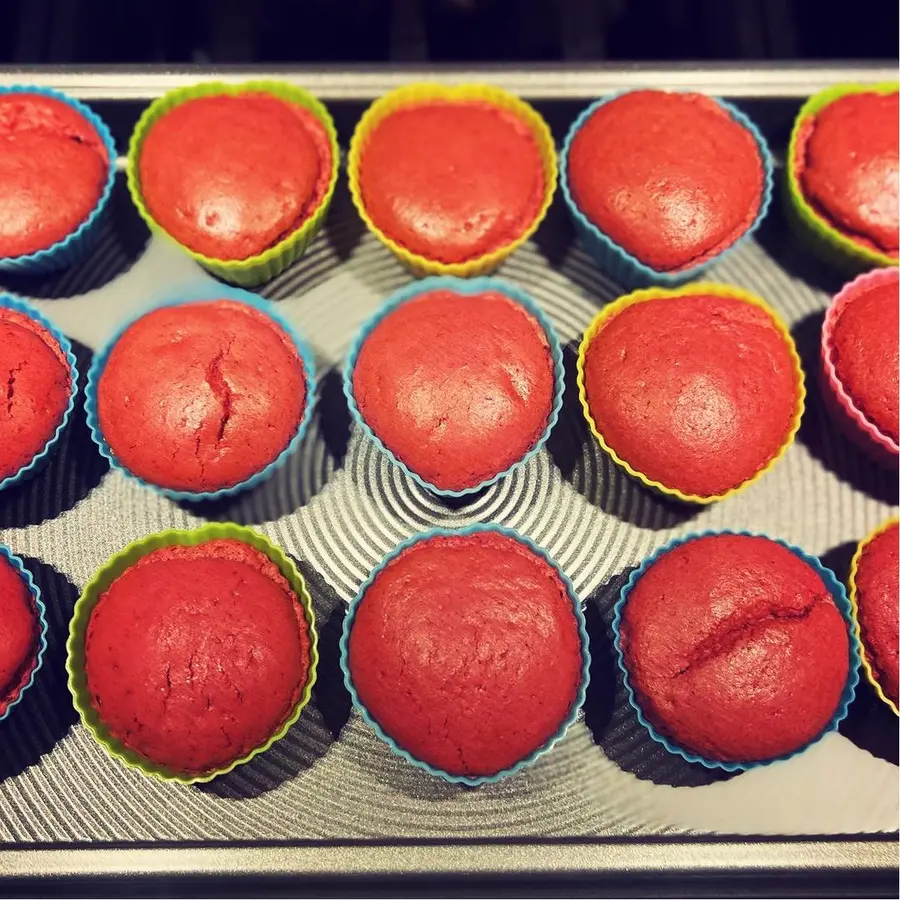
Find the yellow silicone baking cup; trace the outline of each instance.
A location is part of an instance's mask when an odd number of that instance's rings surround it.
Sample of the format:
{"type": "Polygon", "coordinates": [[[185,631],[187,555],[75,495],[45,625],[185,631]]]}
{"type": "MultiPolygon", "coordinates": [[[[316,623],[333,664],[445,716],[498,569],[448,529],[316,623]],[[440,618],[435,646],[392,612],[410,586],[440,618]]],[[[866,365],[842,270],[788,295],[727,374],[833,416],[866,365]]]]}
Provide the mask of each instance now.
{"type": "Polygon", "coordinates": [[[891,527],[898,523],[898,518],[894,517],[883,523],[871,532],[858,546],[851,563],[849,578],[849,598],[851,606],[854,632],[859,643],[861,664],[868,680],[878,696],[896,715],[900,715],[900,711],[895,703],[885,695],[878,681],[871,663],[868,657],[860,626],[856,580],[860,560],[865,549],[875,538],[891,527]]]}
{"type": "Polygon", "coordinates": [[[152,232],[166,235],[202,266],[223,280],[244,287],[255,287],[277,276],[302,255],[320,230],[331,202],[337,181],[340,153],[335,126],[327,108],[311,94],[289,83],[271,80],[259,80],[235,84],[207,82],[173,90],[156,99],[141,115],[131,136],[128,155],[127,184],[133,202],[139,213],[152,232]],[[242,260],[221,260],[208,257],[194,251],[174,239],[151,215],[143,199],[138,170],[138,162],[144,140],[154,124],[176,106],[193,99],[224,94],[239,95],[250,92],[268,93],[285,101],[302,106],[312,112],[324,127],[330,144],[332,162],[330,178],[325,194],[312,214],[291,234],[262,253],[242,260]]]}
{"type": "Polygon", "coordinates": [[[808,99],[801,108],[794,122],[789,142],[786,164],[785,190],[788,219],[801,240],[820,258],[847,273],[857,273],[875,266],[897,266],[898,259],[859,243],[841,232],[826,218],[814,209],[804,196],[795,165],[800,132],[804,123],[834,101],[850,94],[872,92],[887,94],[897,92],[900,85],[896,82],[883,82],[875,84],[850,83],[833,86],[817,93],[808,99]]]}
{"type": "Polygon", "coordinates": [[[394,90],[377,99],[365,112],[357,125],[351,140],[347,162],[349,185],[353,203],[368,229],[418,277],[433,275],[472,277],[488,274],[494,270],[535,232],[551,204],[557,183],[558,173],[556,151],[551,133],[546,123],[533,107],[514,95],[493,86],[478,84],[451,86],[428,83],[414,83],[394,90]],[[519,237],[497,249],[473,259],[454,263],[444,263],[411,252],[391,239],[373,222],[366,209],[359,182],[359,165],[366,142],[374,129],[382,120],[403,107],[436,100],[454,102],[481,101],[493,104],[516,115],[531,128],[537,143],[544,171],[545,189],[543,202],[533,221],[519,237]]]}
{"type": "Polygon", "coordinates": [[[674,289],[652,288],[640,290],[624,295],[602,309],[590,323],[580,344],[577,362],[577,384],[580,403],[592,433],[606,453],[630,475],[646,486],[663,494],[691,504],[708,504],[725,499],[739,493],[763,477],[785,454],[793,442],[799,428],[805,404],[806,393],[801,362],[788,328],[773,309],[761,298],[747,291],[730,285],[707,282],[697,282],[674,289]],[[757,472],[749,479],[721,494],[706,496],[687,494],[650,478],[621,457],[607,441],[594,420],[588,403],[584,375],[586,354],[593,339],[604,325],[626,308],[649,300],[668,299],[698,294],[733,298],[762,309],[771,319],[787,345],[793,365],[797,384],[797,397],[795,413],[785,438],[777,453],[757,472]]]}
{"type": "Polygon", "coordinates": [[[291,559],[259,532],[233,523],[214,523],[192,530],[169,530],[148,536],[129,545],[109,559],[87,583],[75,605],[67,642],[67,659],[68,685],[82,722],[97,743],[112,757],[127,766],[159,780],[189,784],[208,781],[229,772],[267,750],[287,733],[309,701],[316,676],[318,662],[317,637],[312,602],[304,580],[291,559]],[[123,744],[110,733],[92,705],[85,674],[85,640],[90,616],[100,598],[113,582],[140,559],[152,551],[172,545],[195,546],[216,539],[234,539],[250,545],[267,556],[287,580],[302,605],[307,623],[310,642],[308,676],[301,697],[286,719],[269,739],[246,755],[221,768],[198,774],[185,774],[154,763],[123,744]]]}

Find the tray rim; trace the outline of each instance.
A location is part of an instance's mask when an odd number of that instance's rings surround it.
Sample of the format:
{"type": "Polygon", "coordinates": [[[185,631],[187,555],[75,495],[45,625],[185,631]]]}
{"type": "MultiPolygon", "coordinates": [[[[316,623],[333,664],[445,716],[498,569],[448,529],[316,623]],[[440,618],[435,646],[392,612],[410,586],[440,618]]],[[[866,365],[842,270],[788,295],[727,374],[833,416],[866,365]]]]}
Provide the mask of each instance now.
{"type": "Polygon", "coordinates": [[[358,878],[468,876],[502,876],[506,878],[636,876],[706,877],[717,875],[791,875],[854,874],[892,875],[897,871],[898,843],[895,835],[880,835],[871,839],[799,838],[790,840],[730,837],[627,838],[542,840],[424,841],[281,842],[121,844],[36,845],[27,849],[0,849],[0,880],[38,876],[49,878],[159,877],[224,876],[282,877],[286,876],[358,878]]]}
{"type": "MultiPolygon", "coordinates": [[[[893,876],[899,868],[898,834],[770,838],[689,834],[670,837],[640,835],[590,839],[494,839],[475,842],[446,839],[355,841],[151,843],[105,844],[96,843],[0,844],[0,882],[25,878],[75,878],[229,876],[282,877],[501,876],[509,879],[542,876],[659,876],[867,874],[893,876]]],[[[535,101],[586,101],[603,94],[649,84],[731,97],[765,100],[799,100],[841,81],[872,83],[897,79],[894,61],[851,63],[744,64],[619,65],[449,66],[165,66],[15,66],[0,68],[0,87],[24,82],[54,88],[87,101],[149,101],[174,88],[209,79],[233,82],[268,77],[300,84],[325,101],[365,101],[413,79],[443,82],[486,81],[535,101]]]]}
{"type": "Polygon", "coordinates": [[[263,66],[153,65],[134,67],[116,65],[96,66],[13,66],[0,68],[0,87],[25,82],[64,91],[82,100],[151,100],[174,88],[209,79],[233,82],[264,78],[285,80],[302,86],[324,101],[370,101],[384,92],[411,81],[431,81],[446,84],[485,81],[533,100],[593,100],[599,95],[649,85],[736,97],[767,99],[801,99],[842,81],[873,83],[897,80],[895,61],[886,60],[880,63],[862,62],[767,64],[684,63],[680,65],[630,64],[535,64],[526,68],[500,64],[473,66],[448,65],[310,66],[263,66]]]}

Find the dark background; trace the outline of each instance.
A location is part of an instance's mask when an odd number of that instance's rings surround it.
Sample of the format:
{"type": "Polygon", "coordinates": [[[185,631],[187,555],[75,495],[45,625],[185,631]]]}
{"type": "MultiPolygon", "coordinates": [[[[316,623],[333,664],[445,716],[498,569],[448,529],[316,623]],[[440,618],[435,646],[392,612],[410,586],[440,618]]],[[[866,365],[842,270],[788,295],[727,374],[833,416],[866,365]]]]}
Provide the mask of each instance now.
{"type": "Polygon", "coordinates": [[[152,0],[0,0],[3,22],[0,32],[0,64],[294,63],[511,62],[897,59],[898,0],[573,0],[152,0]]]}

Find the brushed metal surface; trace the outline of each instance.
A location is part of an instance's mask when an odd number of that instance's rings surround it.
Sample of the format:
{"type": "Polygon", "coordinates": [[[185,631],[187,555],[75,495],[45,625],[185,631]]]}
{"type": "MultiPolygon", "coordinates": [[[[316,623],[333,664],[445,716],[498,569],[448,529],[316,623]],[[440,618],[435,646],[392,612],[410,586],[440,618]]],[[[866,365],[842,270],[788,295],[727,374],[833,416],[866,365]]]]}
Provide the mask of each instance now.
{"type": "MultiPolygon", "coordinates": [[[[402,874],[895,869],[897,863],[898,775],[896,722],[863,693],[843,730],[787,763],[722,780],[669,756],[650,741],[622,703],[609,664],[608,615],[619,582],[630,568],[671,536],[718,526],[767,531],[821,556],[840,572],[852,544],[897,507],[897,476],[874,469],[833,431],[810,382],[810,403],[799,440],[775,471],[739,497],[701,511],[673,506],[638,488],[590,440],[571,391],[547,450],[514,475],[468,502],[446,506],[389,465],[350,425],[340,388],[340,366],[353,332],[390,292],[410,277],[357,221],[342,183],[324,233],[296,266],[262,289],[313,343],[323,373],[314,423],[300,453],[270,484],[223,504],[188,508],[108,473],[77,414],[56,459],[32,485],[0,497],[0,540],[25,557],[49,600],[50,652],[37,687],[0,729],[0,875],[143,873],[402,874]],[[146,532],[226,517],[258,527],[296,557],[310,583],[322,631],[323,668],[313,703],[287,737],[256,761],[209,786],[159,785],[108,760],[76,721],[64,685],[62,641],[77,591],[107,557],[146,532]],[[474,790],[444,785],[394,758],[350,709],[336,666],[337,638],[345,604],[383,553],[416,530],[493,520],[523,530],[556,557],[584,600],[598,668],[584,716],[564,742],[535,767],[503,784],[474,790]]],[[[191,285],[207,277],[188,258],[164,241],[148,241],[120,183],[103,239],[90,262],[47,280],[3,280],[3,286],[31,297],[75,341],[82,370],[119,321],[147,304],[156,292],[191,285]]],[[[809,261],[787,233],[776,208],[756,239],[710,274],[763,294],[789,322],[811,373],[817,352],[818,326],[829,296],[840,285],[832,273],[809,261]]],[[[529,244],[497,273],[533,293],[571,349],[597,308],[619,292],[576,247],[560,202],[529,244]]],[[[799,98],[802,93],[843,78],[878,81],[886,76],[876,69],[683,70],[709,90],[737,97],[756,78],[756,97],[799,98]]],[[[47,83],[89,97],[146,99],[174,84],[207,77],[209,72],[171,74],[46,72],[47,83]]],[[[533,79],[531,89],[481,71],[471,77],[498,80],[530,96],[584,100],[638,76],[634,71],[547,74],[538,71],[514,76],[533,79]]],[[[317,88],[306,77],[315,73],[288,73],[328,98],[361,99],[413,75],[394,73],[323,73],[317,88]]],[[[657,71],[658,85],[683,86],[676,71],[657,71]]],[[[21,80],[22,73],[0,72],[0,83],[21,80]]],[[[569,110],[546,100],[549,112],[569,110]]]]}
{"type": "Polygon", "coordinates": [[[897,79],[897,68],[891,60],[879,65],[868,63],[775,65],[706,64],[658,65],[640,64],[620,65],[596,64],[509,66],[393,66],[357,68],[342,66],[253,67],[228,66],[211,69],[203,66],[130,68],[108,67],[85,69],[75,66],[53,67],[19,67],[0,71],[0,86],[24,81],[67,91],[84,100],[149,100],[173,88],[208,79],[238,81],[262,77],[283,79],[300,84],[324,100],[367,100],[399,85],[418,80],[446,83],[489,82],[534,100],[584,99],[629,88],[655,86],[691,90],[734,97],[763,98],[802,98],[840,81],[877,82],[897,79]]]}

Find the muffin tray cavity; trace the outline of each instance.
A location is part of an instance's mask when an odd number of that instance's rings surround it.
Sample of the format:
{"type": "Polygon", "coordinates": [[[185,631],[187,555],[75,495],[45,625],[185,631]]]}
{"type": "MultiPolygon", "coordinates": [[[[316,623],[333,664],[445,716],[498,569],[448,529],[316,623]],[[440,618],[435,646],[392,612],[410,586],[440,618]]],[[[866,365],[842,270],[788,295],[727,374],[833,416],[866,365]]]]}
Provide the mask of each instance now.
{"type": "MultiPolygon", "coordinates": [[[[413,276],[366,228],[353,207],[344,166],[323,228],[301,259],[258,290],[305,337],[316,356],[317,394],[313,416],[296,452],[266,481],[243,493],[199,502],[162,496],[109,466],[91,439],[84,412],[84,381],[94,355],[119,328],[161,294],[211,289],[213,278],[167,239],[149,236],[119,173],[95,249],[85,261],[55,275],[0,273],[0,289],[26,296],[72,343],[81,383],[71,421],[43,472],[0,493],[0,542],[23,560],[46,605],[47,649],[33,687],[0,726],[0,875],[158,873],[287,875],[652,873],[775,872],[794,867],[810,871],[895,871],[898,815],[897,718],[863,681],[840,729],[788,761],[733,774],[709,769],[668,753],[640,725],[615,660],[611,628],[615,603],[634,569],[663,545],[688,533],[727,529],[767,533],[818,557],[845,582],[857,542],[897,511],[898,472],[871,463],[834,427],[817,385],[820,325],[842,277],[815,260],[792,234],[778,201],[754,235],[703,276],[758,293],[790,328],[807,374],[807,407],[796,440],[777,467],[740,494],[708,506],[687,506],[645,489],[606,456],[589,432],[577,399],[576,355],[583,332],[601,307],[624,292],[581,249],[558,194],[538,232],[495,273],[535,299],[563,344],[566,389],[558,421],[544,447],[508,476],[465,498],[439,497],[392,463],[353,421],[341,383],[346,356],[361,325],[413,276]],[[283,739],[247,764],[204,785],[165,784],[111,760],[80,722],[66,687],[65,644],[75,599],[100,566],[131,542],[164,530],[198,527],[212,521],[255,527],[294,559],[310,590],[319,634],[319,667],[311,701],[283,739]],[[385,555],[417,532],[479,523],[507,526],[531,539],[555,559],[583,601],[592,661],[585,709],[560,743],[532,766],[500,782],[475,788],[443,782],[394,755],[353,707],[340,672],[340,640],[348,603],[385,555]]],[[[387,89],[415,80],[494,82],[532,102],[550,125],[558,149],[579,112],[600,96],[635,86],[701,89],[737,104],[762,130],[776,159],[776,197],[793,117],[808,95],[840,81],[879,82],[892,76],[881,69],[692,70],[688,71],[298,72],[278,75],[318,95],[333,114],[343,154],[364,107],[387,89]]],[[[221,72],[144,73],[0,72],[0,86],[28,80],[87,100],[111,126],[120,154],[143,108],[167,89],[221,77],[221,72]]]]}

